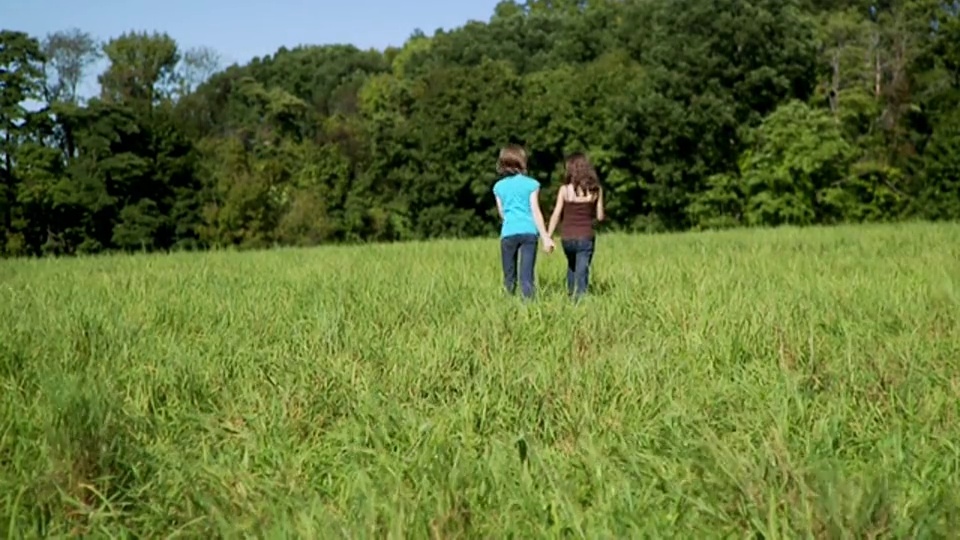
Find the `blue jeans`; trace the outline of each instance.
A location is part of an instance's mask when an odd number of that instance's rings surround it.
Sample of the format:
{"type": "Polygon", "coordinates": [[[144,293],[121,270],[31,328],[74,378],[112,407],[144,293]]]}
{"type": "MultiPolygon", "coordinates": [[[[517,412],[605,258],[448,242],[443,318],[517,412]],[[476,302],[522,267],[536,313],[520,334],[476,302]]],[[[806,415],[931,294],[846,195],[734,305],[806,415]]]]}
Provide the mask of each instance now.
{"type": "Polygon", "coordinates": [[[595,246],[595,238],[585,238],[583,239],[562,239],[562,247],[567,260],[567,285],[568,293],[577,297],[584,295],[587,291],[589,283],[589,273],[595,246]]]}
{"type": "Polygon", "coordinates": [[[534,272],[537,252],[538,234],[519,234],[501,238],[501,252],[504,280],[504,287],[509,294],[515,294],[518,274],[518,257],[519,259],[519,277],[522,293],[525,298],[532,298],[535,290],[534,279],[534,272]]]}

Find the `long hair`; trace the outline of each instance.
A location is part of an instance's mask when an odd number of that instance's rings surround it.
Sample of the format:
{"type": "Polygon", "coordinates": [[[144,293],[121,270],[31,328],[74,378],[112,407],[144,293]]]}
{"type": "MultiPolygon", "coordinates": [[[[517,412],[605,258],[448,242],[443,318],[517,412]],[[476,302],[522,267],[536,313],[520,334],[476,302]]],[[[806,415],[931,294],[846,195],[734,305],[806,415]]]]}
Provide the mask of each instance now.
{"type": "Polygon", "coordinates": [[[571,186],[576,194],[579,196],[589,195],[596,196],[600,190],[599,178],[595,169],[585,154],[579,152],[570,155],[566,158],[564,183],[571,186]]]}
{"type": "Polygon", "coordinates": [[[526,174],[527,170],[527,157],[526,152],[522,146],[514,144],[510,144],[502,148],[500,151],[497,163],[497,173],[502,176],[521,174],[526,174]]]}

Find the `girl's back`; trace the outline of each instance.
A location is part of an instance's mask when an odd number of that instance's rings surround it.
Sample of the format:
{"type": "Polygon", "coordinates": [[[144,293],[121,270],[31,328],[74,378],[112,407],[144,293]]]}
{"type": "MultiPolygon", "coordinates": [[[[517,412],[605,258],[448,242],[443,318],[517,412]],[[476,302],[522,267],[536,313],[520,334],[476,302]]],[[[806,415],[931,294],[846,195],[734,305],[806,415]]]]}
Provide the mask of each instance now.
{"type": "Polygon", "coordinates": [[[530,200],[531,195],[540,189],[539,182],[524,174],[516,174],[500,179],[494,186],[493,192],[502,204],[503,222],[501,229],[501,235],[505,237],[518,234],[539,234],[530,200]]]}
{"type": "Polygon", "coordinates": [[[577,194],[572,186],[566,185],[563,189],[564,204],[562,212],[561,235],[564,239],[588,239],[594,237],[594,220],[596,216],[598,196],[589,194],[585,195],[577,194]]]}

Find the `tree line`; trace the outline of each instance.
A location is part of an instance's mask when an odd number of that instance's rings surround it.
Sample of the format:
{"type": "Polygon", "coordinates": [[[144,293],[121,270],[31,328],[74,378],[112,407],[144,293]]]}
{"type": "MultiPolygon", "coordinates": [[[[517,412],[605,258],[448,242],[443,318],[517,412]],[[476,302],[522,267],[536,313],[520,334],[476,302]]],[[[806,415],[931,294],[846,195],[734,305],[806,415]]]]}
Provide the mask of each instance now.
{"type": "Polygon", "coordinates": [[[602,177],[610,226],[624,230],[656,232],[728,227],[958,219],[960,204],[960,2],[937,0],[531,0],[501,2],[489,19],[428,36],[417,30],[402,46],[377,52],[348,45],[298,46],[223,69],[215,52],[206,48],[184,50],[163,32],[128,32],[103,42],[78,28],[35,37],[11,29],[0,32],[0,248],[6,256],[42,256],[125,250],[201,249],[479,236],[493,233],[499,225],[491,192],[498,146],[515,141],[528,149],[532,174],[544,184],[544,201],[555,194],[565,153],[587,151],[602,177]],[[86,99],[77,89],[101,58],[108,65],[98,76],[99,94],[86,99]]]}

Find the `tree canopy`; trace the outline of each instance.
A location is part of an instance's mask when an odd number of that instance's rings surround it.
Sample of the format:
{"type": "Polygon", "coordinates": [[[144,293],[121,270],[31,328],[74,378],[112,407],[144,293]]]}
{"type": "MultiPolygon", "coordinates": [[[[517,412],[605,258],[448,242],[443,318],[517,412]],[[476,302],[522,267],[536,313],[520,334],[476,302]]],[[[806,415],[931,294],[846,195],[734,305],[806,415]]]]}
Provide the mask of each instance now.
{"type": "Polygon", "coordinates": [[[518,142],[529,149],[531,174],[542,182],[547,199],[558,186],[564,154],[586,151],[601,173],[612,228],[653,232],[740,226],[803,225],[960,217],[960,3],[934,0],[888,2],[793,0],[531,0],[501,2],[489,19],[427,36],[417,32],[401,47],[377,52],[344,44],[282,48],[273,55],[224,68],[211,48],[184,50],[168,34],[158,31],[126,33],[103,41],[77,28],[38,37],[7,29],[0,34],[0,252],[6,256],[290,245],[488,235],[499,226],[491,193],[499,145],[518,142]],[[80,96],[77,89],[99,58],[108,60],[95,97],[80,96]]]}

